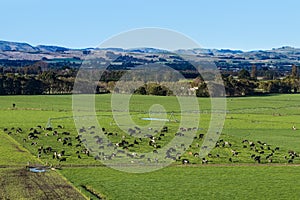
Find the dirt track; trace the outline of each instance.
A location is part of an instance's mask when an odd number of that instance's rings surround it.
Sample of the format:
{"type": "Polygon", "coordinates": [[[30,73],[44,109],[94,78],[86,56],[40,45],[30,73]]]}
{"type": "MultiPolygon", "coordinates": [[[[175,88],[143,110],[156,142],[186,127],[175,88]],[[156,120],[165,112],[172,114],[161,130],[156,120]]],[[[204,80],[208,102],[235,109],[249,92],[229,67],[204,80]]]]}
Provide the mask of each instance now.
{"type": "Polygon", "coordinates": [[[34,173],[30,172],[25,169],[6,169],[5,173],[0,176],[0,199],[36,199],[40,200],[47,199],[80,199],[85,199],[82,195],[61,177],[61,176],[54,172],[38,173],[34,173]]]}

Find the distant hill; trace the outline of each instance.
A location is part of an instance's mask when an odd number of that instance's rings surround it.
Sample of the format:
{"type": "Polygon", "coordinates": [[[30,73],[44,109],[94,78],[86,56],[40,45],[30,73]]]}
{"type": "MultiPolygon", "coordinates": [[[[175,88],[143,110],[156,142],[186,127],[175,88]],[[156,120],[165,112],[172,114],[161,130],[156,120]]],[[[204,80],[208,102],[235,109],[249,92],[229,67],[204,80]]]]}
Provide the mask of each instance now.
{"type": "Polygon", "coordinates": [[[29,52],[35,52],[39,50],[37,47],[34,47],[26,43],[11,42],[5,41],[0,41],[0,51],[12,51],[29,52]]]}
{"type": "Polygon", "coordinates": [[[49,45],[41,45],[35,46],[25,43],[5,41],[0,41],[0,66],[25,66],[18,61],[36,61],[43,60],[49,63],[54,63],[61,62],[61,66],[71,65],[70,62],[77,66],[85,59],[87,55],[94,51],[98,57],[101,57],[102,61],[109,60],[115,57],[119,57],[116,63],[115,69],[125,69],[138,65],[150,63],[154,62],[158,62],[170,65],[177,69],[187,69],[187,64],[180,58],[173,54],[184,55],[193,55],[204,60],[214,61],[219,68],[229,70],[236,71],[242,68],[250,69],[254,64],[259,68],[267,69],[269,68],[278,70],[284,73],[290,70],[291,66],[294,65],[300,66],[300,49],[287,46],[265,50],[246,51],[226,49],[206,49],[202,48],[188,49],[179,49],[172,52],[162,49],[160,49],[145,47],[129,49],[117,48],[95,48],[75,49],[64,47],[49,45]]]}

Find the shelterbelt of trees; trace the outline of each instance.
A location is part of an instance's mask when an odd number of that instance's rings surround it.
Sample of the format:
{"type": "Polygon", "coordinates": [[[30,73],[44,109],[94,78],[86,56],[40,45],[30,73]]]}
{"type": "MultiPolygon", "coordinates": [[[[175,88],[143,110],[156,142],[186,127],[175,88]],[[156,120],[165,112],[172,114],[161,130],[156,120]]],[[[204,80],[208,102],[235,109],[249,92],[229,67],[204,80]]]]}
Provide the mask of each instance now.
{"type": "MultiPolygon", "coordinates": [[[[134,90],[123,90],[127,84],[129,89],[136,80],[133,80],[122,83],[122,88],[116,87],[117,83],[127,70],[110,70],[104,71],[97,85],[96,90],[90,91],[83,86],[87,85],[82,83],[83,87],[73,91],[73,86],[77,75],[78,69],[65,67],[58,69],[44,69],[39,65],[32,66],[19,68],[9,72],[2,72],[0,76],[0,95],[29,95],[52,94],[70,94],[74,92],[79,93],[124,93],[128,92],[143,95],[157,95],[164,96],[177,94],[188,95],[192,95],[196,94],[199,97],[205,97],[215,95],[208,91],[209,86],[217,90],[223,86],[218,83],[214,82],[213,79],[204,81],[200,74],[196,77],[188,79],[188,82],[183,82],[179,92],[171,90],[168,86],[174,84],[173,82],[145,82],[140,81],[139,87],[134,90]]],[[[256,76],[256,69],[254,66],[250,72],[244,69],[235,74],[226,72],[222,72],[222,78],[225,89],[225,96],[247,96],[260,94],[277,93],[296,93],[300,92],[300,82],[297,66],[293,66],[290,73],[284,77],[258,80],[256,76]]],[[[182,73],[191,76],[192,72],[185,72],[182,73]]],[[[173,80],[180,86],[180,80],[173,80]]]]}

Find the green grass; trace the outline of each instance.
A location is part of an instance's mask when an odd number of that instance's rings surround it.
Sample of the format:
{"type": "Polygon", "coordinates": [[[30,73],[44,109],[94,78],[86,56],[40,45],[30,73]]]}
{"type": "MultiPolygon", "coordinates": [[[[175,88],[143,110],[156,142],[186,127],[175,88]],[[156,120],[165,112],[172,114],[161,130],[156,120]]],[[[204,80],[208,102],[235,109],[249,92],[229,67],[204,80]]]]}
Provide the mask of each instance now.
{"type": "Polygon", "coordinates": [[[27,165],[28,162],[33,163],[37,163],[41,162],[32,155],[24,148],[19,145],[19,144],[6,134],[5,134],[0,131],[0,143],[1,141],[0,149],[1,155],[0,162],[0,166],[23,166],[27,165]]]}
{"type": "Polygon", "coordinates": [[[107,168],[88,168],[66,169],[60,172],[79,188],[83,185],[94,189],[104,196],[108,199],[203,199],[294,199],[298,199],[300,194],[300,186],[298,183],[300,176],[300,168],[297,166],[287,166],[283,167],[275,166],[209,166],[183,167],[170,167],[150,173],[142,174],[132,174],[124,173],[107,168]]]}
{"type": "MultiPolygon", "coordinates": [[[[276,96],[255,97],[239,98],[231,98],[227,99],[228,111],[223,131],[220,138],[233,144],[232,147],[221,148],[217,148],[211,151],[212,156],[206,157],[210,163],[230,163],[228,158],[232,156],[232,150],[239,152],[239,156],[231,158],[234,163],[254,163],[254,160],[249,156],[259,153],[249,149],[249,145],[245,150],[241,142],[245,139],[255,142],[260,141],[267,143],[271,149],[264,148],[265,153],[264,157],[277,147],[280,147],[280,151],[277,151],[273,157],[273,162],[280,163],[287,163],[289,160],[284,158],[289,150],[300,151],[300,147],[297,142],[300,138],[298,132],[291,129],[292,126],[300,127],[300,118],[296,111],[300,109],[300,95],[280,95],[276,96]]],[[[77,142],[75,138],[77,134],[72,116],[72,100],[71,96],[65,95],[57,96],[4,96],[0,98],[3,115],[0,116],[3,120],[2,128],[7,127],[20,127],[24,129],[24,133],[11,133],[14,138],[34,155],[37,156],[37,148],[51,146],[56,152],[66,151],[67,162],[61,163],[71,165],[77,164],[82,165],[101,165],[99,161],[94,161],[92,157],[81,154],[81,159],[77,158],[76,151],[82,151],[84,147],[75,148],[77,142]],[[33,141],[27,139],[27,135],[30,131],[29,129],[38,125],[46,126],[49,118],[52,118],[51,123],[54,128],[61,124],[65,127],[63,130],[55,129],[60,133],[59,137],[66,137],[61,135],[64,130],[70,132],[73,146],[69,147],[57,141],[57,137],[52,136],[51,132],[46,136],[47,131],[40,130],[39,140],[37,140],[38,145],[31,145],[33,141]],[[9,108],[13,101],[17,106],[16,110],[9,108]],[[23,142],[24,137],[27,141],[23,142]]],[[[142,125],[147,125],[148,121],[139,120],[143,117],[149,117],[147,112],[153,104],[158,104],[163,106],[169,112],[174,111],[176,118],[180,119],[180,111],[176,97],[167,97],[141,96],[137,95],[130,98],[131,116],[135,123],[142,125]]],[[[129,142],[132,143],[136,138],[130,137],[125,133],[116,125],[110,125],[113,119],[109,111],[111,108],[111,95],[98,95],[95,97],[98,119],[100,124],[107,128],[108,132],[118,133],[118,136],[108,138],[114,143],[121,142],[122,136],[126,135],[129,142]]],[[[205,134],[208,128],[211,115],[208,111],[210,107],[210,98],[198,98],[201,109],[200,120],[199,125],[202,129],[196,132],[197,136],[201,133],[205,134]]],[[[202,140],[195,139],[191,146],[182,157],[188,159],[193,163],[201,163],[201,158],[197,158],[189,154],[194,154],[200,151],[200,147],[195,147],[202,144],[202,140]]],[[[169,133],[157,144],[163,146],[173,139],[174,135],[178,128],[179,124],[173,123],[167,123],[170,129],[169,133]]],[[[148,140],[144,140],[141,144],[129,149],[128,151],[142,153],[152,152],[154,148],[148,146],[148,140]]],[[[46,162],[57,165],[60,162],[52,159],[52,154],[43,154],[41,159],[46,162]]],[[[300,163],[300,159],[296,158],[293,163],[300,163]]],[[[123,115],[123,112],[118,112],[117,115],[123,115]]],[[[269,161],[262,159],[263,164],[269,161]]],[[[181,115],[189,116],[188,112],[181,115]]],[[[194,120],[190,115],[190,121],[194,120]]]]}
{"type": "MultiPolygon", "coordinates": [[[[77,134],[72,116],[72,97],[67,95],[45,96],[0,96],[0,128],[20,127],[25,131],[19,134],[12,131],[11,137],[31,152],[34,156],[29,155],[22,157],[15,156],[16,149],[13,145],[9,148],[0,146],[0,152],[6,152],[7,156],[0,159],[0,165],[6,163],[16,163],[21,165],[30,159],[35,159],[38,147],[50,145],[57,150],[64,150],[68,151],[66,166],[78,164],[88,166],[79,168],[65,168],[60,172],[70,181],[87,195],[93,192],[109,199],[204,199],[275,199],[279,198],[286,199],[298,199],[300,189],[297,183],[300,177],[300,172],[296,164],[300,164],[300,157],[295,157],[293,165],[286,165],[289,160],[284,158],[289,150],[300,152],[300,114],[300,95],[281,95],[239,98],[227,98],[227,114],[225,124],[220,138],[231,143],[232,147],[216,148],[211,151],[212,156],[207,158],[212,165],[201,165],[201,160],[188,153],[200,151],[196,144],[201,144],[201,140],[195,140],[182,158],[187,158],[193,163],[198,163],[198,165],[188,167],[179,165],[180,161],[175,165],[151,173],[141,174],[129,174],[120,172],[104,167],[91,168],[102,163],[83,155],[80,161],[76,156],[76,147],[67,147],[57,143],[55,136],[45,136],[45,130],[41,135],[36,146],[32,145],[30,140],[23,142],[31,128],[40,125],[45,126],[51,117],[52,126],[63,125],[65,131],[70,131],[73,141],[77,134]],[[249,157],[253,154],[259,155],[259,153],[244,147],[242,143],[244,139],[255,142],[259,141],[267,143],[271,150],[264,146],[264,157],[277,147],[281,149],[273,154],[273,160],[276,164],[267,164],[258,165],[249,157]],[[232,150],[238,151],[240,155],[232,157],[232,150]],[[16,109],[11,109],[12,103],[16,103],[16,109]],[[298,130],[292,130],[292,126],[296,126],[298,130]],[[228,161],[229,156],[233,162],[228,161]],[[17,158],[11,160],[11,156],[17,158]]],[[[143,117],[148,117],[147,111],[154,104],[160,104],[169,112],[174,111],[176,118],[180,118],[178,103],[175,97],[133,96],[130,100],[130,110],[134,121],[141,125],[145,125],[149,122],[139,120],[143,117]]],[[[99,122],[112,132],[117,132],[122,134],[109,138],[114,142],[118,142],[123,134],[118,127],[109,125],[112,120],[110,111],[111,107],[110,101],[111,95],[96,95],[96,108],[99,122]]],[[[198,98],[201,109],[199,126],[203,129],[196,133],[206,133],[211,115],[209,111],[211,101],[207,98],[198,98]]],[[[172,139],[174,132],[179,126],[175,124],[168,124],[171,130],[161,142],[162,146],[172,139]]],[[[128,149],[132,151],[150,152],[154,149],[147,146],[147,140],[139,146],[128,149]]],[[[41,161],[59,164],[58,160],[54,162],[50,155],[42,155],[41,161]]],[[[8,140],[14,143],[9,136],[0,134],[0,140],[4,142],[8,140]]],[[[267,163],[267,159],[263,158],[261,163],[267,163]]],[[[134,138],[129,138],[129,142],[133,142],[134,138]]]]}
{"type": "Polygon", "coordinates": [[[33,173],[28,171],[25,166],[29,164],[32,165],[41,164],[41,161],[28,152],[29,151],[18,144],[18,143],[6,134],[0,131],[0,139],[1,143],[0,148],[1,155],[0,160],[0,184],[0,199],[84,199],[84,197],[65,180],[62,176],[57,173],[52,171],[44,173],[33,173]]]}

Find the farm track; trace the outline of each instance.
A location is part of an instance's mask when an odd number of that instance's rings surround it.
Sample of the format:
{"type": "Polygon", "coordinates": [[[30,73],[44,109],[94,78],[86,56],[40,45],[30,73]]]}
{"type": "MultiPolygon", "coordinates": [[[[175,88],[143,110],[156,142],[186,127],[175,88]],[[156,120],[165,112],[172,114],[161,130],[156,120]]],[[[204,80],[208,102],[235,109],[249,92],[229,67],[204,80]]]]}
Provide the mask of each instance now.
{"type": "Polygon", "coordinates": [[[6,156],[0,157],[1,164],[0,165],[0,199],[29,199],[27,200],[36,199],[46,199],[53,199],[57,200],[70,199],[85,199],[85,197],[57,172],[51,171],[44,173],[35,173],[28,171],[25,167],[26,159],[28,158],[31,164],[34,164],[39,166],[43,163],[38,159],[31,159],[31,154],[27,149],[23,149],[20,144],[11,137],[0,133],[0,140],[5,144],[0,151],[6,152],[7,150],[11,150],[13,153],[6,156]],[[19,160],[20,158],[24,159],[20,162],[19,160]]]}
{"type": "Polygon", "coordinates": [[[15,169],[7,170],[4,177],[0,177],[1,183],[0,195],[0,199],[37,199],[42,200],[53,199],[57,200],[70,199],[85,199],[82,195],[57,174],[55,172],[47,173],[32,173],[25,169],[19,169],[15,169]],[[11,193],[12,190],[17,192],[15,193],[11,193]]]}

